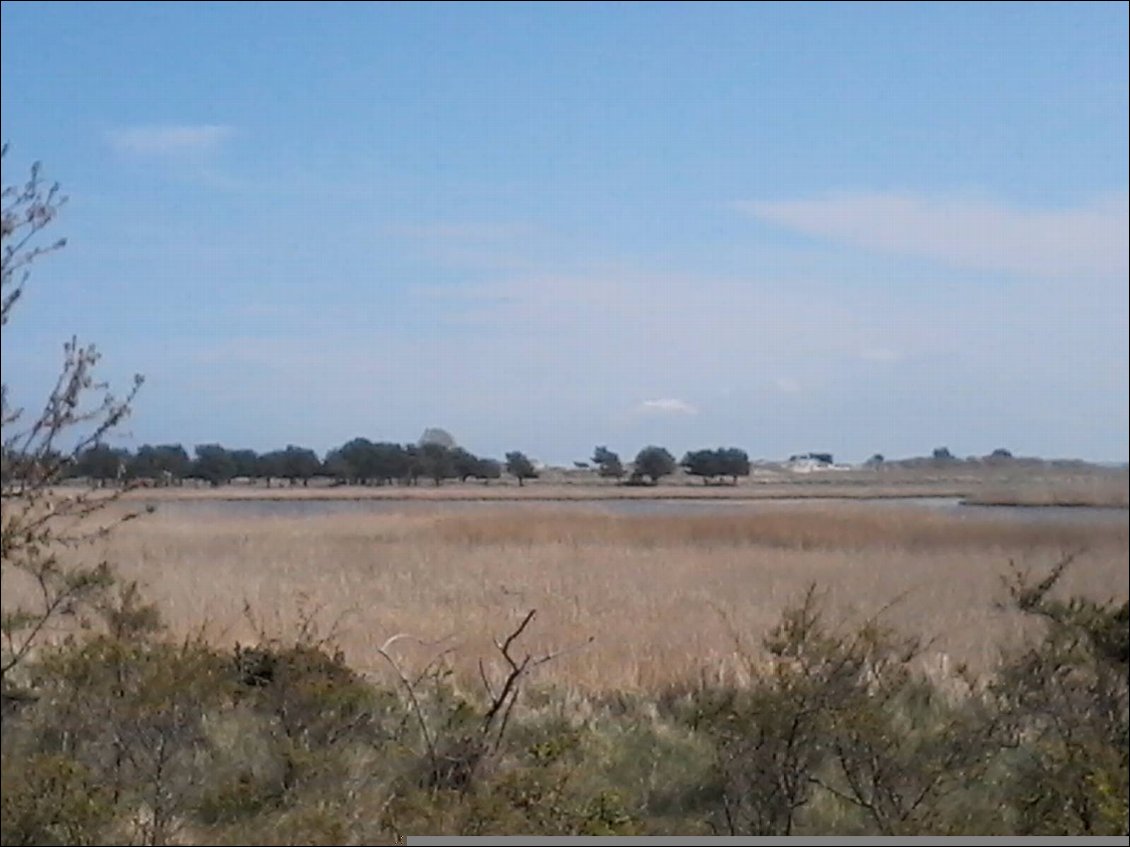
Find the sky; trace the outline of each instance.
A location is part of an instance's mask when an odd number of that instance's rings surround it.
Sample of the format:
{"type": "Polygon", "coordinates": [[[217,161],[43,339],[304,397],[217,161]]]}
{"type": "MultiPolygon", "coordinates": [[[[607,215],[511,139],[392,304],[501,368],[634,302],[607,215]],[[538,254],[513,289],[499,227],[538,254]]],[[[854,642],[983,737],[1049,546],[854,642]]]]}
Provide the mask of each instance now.
{"type": "Polygon", "coordinates": [[[324,451],[357,436],[408,443],[438,425],[481,456],[517,449],[550,464],[586,459],[599,443],[630,457],[648,443],[682,451],[731,444],[768,460],[818,450],[848,461],[923,455],[942,445],[961,457],[1006,448],[1017,454],[1125,462],[1128,456],[1128,5],[1124,3],[893,4],[56,3],[2,2],[0,98],[6,185],[19,181],[36,160],[70,199],[44,238],[67,237],[67,248],[37,262],[3,341],[3,380],[18,403],[41,403],[72,334],[99,346],[101,375],[122,390],[136,371],[147,380],[115,445],[215,442],[266,451],[292,443],[324,451]]]}

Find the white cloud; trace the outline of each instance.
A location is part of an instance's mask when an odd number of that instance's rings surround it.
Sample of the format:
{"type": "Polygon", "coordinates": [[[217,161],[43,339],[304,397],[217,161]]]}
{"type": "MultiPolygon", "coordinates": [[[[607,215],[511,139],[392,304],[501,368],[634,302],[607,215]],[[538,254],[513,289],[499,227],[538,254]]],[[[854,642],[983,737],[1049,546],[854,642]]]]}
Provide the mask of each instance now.
{"type": "Polygon", "coordinates": [[[205,124],[201,125],[162,125],[129,127],[110,131],[107,135],[107,140],[111,147],[121,153],[143,156],[173,156],[206,152],[215,149],[233,134],[231,126],[205,124]]]}
{"type": "Polygon", "coordinates": [[[774,384],[778,391],[785,394],[797,394],[801,392],[802,388],[798,381],[789,377],[779,377],[774,380],[774,384]]]}
{"type": "Polygon", "coordinates": [[[693,405],[684,400],[673,398],[662,398],[642,401],[636,409],[640,412],[646,414],[673,415],[697,415],[699,410],[693,405]]]}
{"type": "Polygon", "coordinates": [[[801,200],[740,202],[735,207],[756,218],[807,234],[881,252],[927,257],[959,267],[1045,276],[1119,275],[1127,273],[1130,248],[1130,205],[1125,194],[1071,208],[1053,209],[1024,208],[982,199],[921,197],[905,194],[870,193],[801,200]]]}

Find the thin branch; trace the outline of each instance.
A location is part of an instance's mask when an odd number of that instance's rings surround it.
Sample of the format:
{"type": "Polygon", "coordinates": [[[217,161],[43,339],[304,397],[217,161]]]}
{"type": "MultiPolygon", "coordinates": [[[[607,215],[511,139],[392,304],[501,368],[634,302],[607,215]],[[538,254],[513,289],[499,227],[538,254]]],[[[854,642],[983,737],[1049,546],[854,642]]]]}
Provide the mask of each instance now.
{"type": "Polygon", "coordinates": [[[512,644],[522,633],[536,615],[536,609],[531,609],[527,614],[516,630],[507,637],[504,643],[500,645],[495,641],[496,646],[513,666],[514,664],[509,655],[509,649],[512,644]]]}

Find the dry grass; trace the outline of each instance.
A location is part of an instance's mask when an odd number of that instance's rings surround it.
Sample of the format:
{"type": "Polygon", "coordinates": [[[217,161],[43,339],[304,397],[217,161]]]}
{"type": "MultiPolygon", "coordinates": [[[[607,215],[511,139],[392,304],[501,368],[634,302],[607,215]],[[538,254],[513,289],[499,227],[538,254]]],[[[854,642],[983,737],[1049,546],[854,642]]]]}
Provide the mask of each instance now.
{"type": "MultiPolygon", "coordinates": [[[[1053,524],[970,519],[904,508],[780,506],[755,514],[620,516],[515,504],[477,514],[438,505],[409,514],[327,515],[295,518],[225,516],[221,504],[189,513],[172,505],[121,528],[99,553],[118,565],[124,576],[141,580],[176,632],[204,628],[218,644],[253,641],[259,629],[285,637],[303,614],[314,613],[325,629],[336,625],[338,641],[354,667],[384,674],[375,650],[391,635],[405,631],[433,645],[406,649],[405,659],[416,667],[447,647],[458,673],[473,676],[476,658],[490,654],[492,637],[505,633],[530,607],[538,610],[529,648],[544,649],[595,642],[563,656],[544,670],[552,679],[586,691],[648,689],[704,673],[722,677],[743,673],[735,637],[751,648],[811,581],[826,587],[832,616],[857,622],[900,598],[886,614],[892,624],[937,640],[931,657],[940,665],[966,661],[980,670],[991,665],[1000,647],[1019,636],[1023,624],[1016,615],[994,608],[1008,563],[1043,568],[1069,552],[1085,548],[1062,587],[1099,598],[1127,596],[1127,524],[1053,524]]],[[[5,606],[19,598],[20,586],[4,584],[5,606]]]]}
{"type": "Polygon", "coordinates": [[[893,549],[908,551],[970,550],[1000,548],[1019,550],[1103,548],[1126,549],[1128,526],[1120,523],[1031,523],[970,517],[918,509],[885,509],[845,505],[834,507],[771,509],[747,514],[735,513],[661,516],[640,515],[580,514],[562,511],[539,514],[535,520],[515,520],[513,513],[462,514],[439,517],[434,524],[434,537],[454,545],[540,545],[558,543],[661,549],[691,547],[706,551],[721,547],[764,547],[788,550],[856,551],[893,549]]]}
{"type": "Polygon", "coordinates": [[[966,498],[971,504],[1018,506],[1095,506],[1126,509],[1130,504],[1130,475],[1125,471],[1112,471],[1105,474],[1093,474],[1028,481],[1013,485],[990,484],[966,498]]]}

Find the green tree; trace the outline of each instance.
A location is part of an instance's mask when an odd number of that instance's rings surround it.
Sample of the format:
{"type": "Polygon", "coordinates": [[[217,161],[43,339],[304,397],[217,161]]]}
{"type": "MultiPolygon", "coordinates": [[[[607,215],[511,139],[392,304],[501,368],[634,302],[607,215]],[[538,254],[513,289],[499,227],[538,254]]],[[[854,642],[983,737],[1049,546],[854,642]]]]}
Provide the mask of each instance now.
{"type": "Polygon", "coordinates": [[[991,454],[985,457],[985,463],[992,465],[1008,465],[1014,461],[1014,456],[1007,448],[995,448],[991,454]]]}
{"type": "Polygon", "coordinates": [[[256,476],[263,479],[267,487],[271,487],[273,479],[286,477],[286,467],[285,452],[281,450],[273,450],[259,455],[256,467],[256,476]]]}
{"type": "Polygon", "coordinates": [[[292,484],[297,480],[301,481],[303,486],[307,486],[310,479],[321,471],[321,463],[313,450],[292,445],[288,445],[283,453],[284,476],[290,480],[292,484]]]}
{"type": "Polygon", "coordinates": [[[358,484],[363,484],[379,476],[376,460],[375,445],[366,438],[360,437],[351,440],[335,451],[341,462],[341,467],[346,473],[349,481],[358,484]]]}
{"type": "Polygon", "coordinates": [[[728,448],[720,448],[716,451],[719,474],[731,477],[732,483],[736,485],[739,477],[748,477],[751,470],[750,460],[747,453],[739,448],[732,447],[728,448]]]}
{"type": "Polygon", "coordinates": [[[436,486],[442,485],[443,480],[454,477],[456,473],[452,453],[450,449],[442,444],[435,441],[428,441],[420,446],[420,454],[424,468],[424,474],[430,478],[436,486]]]}
{"type": "Polygon", "coordinates": [[[379,442],[371,446],[371,470],[379,485],[391,484],[395,480],[401,478],[405,473],[408,459],[404,448],[400,444],[388,442],[379,442]]]}
{"type": "Polygon", "coordinates": [[[218,444],[204,444],[195,446],[196,459],[193,464],[193,475],[209,482],[212,486],[217,487],[229,482],[237,475],[238,467],[230,451],[218,444]]]}
{"type": "Polygon", "coordinates": [[[724,473],[720,451],[707,449],[688,452],[679,464],[691,475],[701,477],[704,484],[724,473]]]}
{"type": "Polygon", "coordinates": [[[455,447],[450,454],[451,461],[454,476],[463,482],[472,477],[478,477],[481,464],[481,460],[462,447],[455,447]]]}
{"type": "Polygon", "coordinates": [[[293,487],[300,479],[304,487],[311,478],[321,471],[322,465],[314,451],[289,444],[285,450],[272,451],[258,457],[255,475],[266,479],[269,488],[271,477],[286,478],[293,487]]]}
{"type": "Polygon", "coordinates": [[[352,467],[342,455],[340,449],[333,449],[328,451],[323,462],[323,469],[326,474],[334,479],[335,485],[349,484],[354,478],[354,472],[352,467]]]}
{"type": "Polygon", "coordinates": [[[501,478],[503,468],[501,463],[495,459],[483,458],[478,461],[475,477],[481,480],[486,484],[491,480],[496,480],[501,478]]]}
{"type": "Polygon", "coordinates": [[[260,464],[258,454],[252,449],[237,449],[229,452],[234,468],[234,477],[253,479],[259,476],[260,464]]]}
{"type": "Polygon", "coordinates": [[[638,453],[634,463],[634,470],[633,475],[637,478],[647,478],[653,486],[664,476],[674,473],[677,466],[674,457],[664,448],[652,445],[644,448],[638,453]]]}
{"type": "Polygon", "coordinates": [[[506,469],[509,474],[517,478],[521,487],[526,479],[538,478],[538,473],[530,460],[521,452],[516,451],[506,453],[506,469]]]}
{"type": "Polygon", "coordinates": [[[625,470],[618,454],[601,445],[596,447],[591,461],[598,466],[599,475],[603,478],[612,478],[619,479],[623,477],[625,470]]]}
{"type": "Polygon", "coordinates": [[[1077,556],[1069,555],[1060,560],[1041,580],[1015,568],[1006,582],[1011,606],[1043,622],[1042,640],[1005,659],[992,685],[1005,715],[1009,745],[1020,748],[1014,779],[1007,785],[1008,798],[1017,818],[1015,829],[1019,835],[1125,835],[1130,828],[1130,721],[1130,605],[1126,600],[1101,602],[1077,596],[1062,600],[1051,595],[1077,556]]]}
{"type": "Polygon", "coordinates": [[[173,445],[142,445],[131,462],[128,473],[131,478],[148,479],[165,482],[183,479],[190,472],[191,460],[181,444],[173,445]]]}
{"type": "Polygon", "coordinates": [[[104,485],[109,482],[123,480],[131,459],[128,451],[109,447],[103,444],[96,444],[85,450],[78,456],[73,469],[73,475],[87,478],[94,481],[99,485],[104,485]]]}
{"type": "Polygon", "coordinates": [[[401,480],[402,484],[413,486],[418,484],[419,478],[427,474],[427,465],[421,449],[417,444],[407,444],[403,447],[404,459],[401,480]]]}

